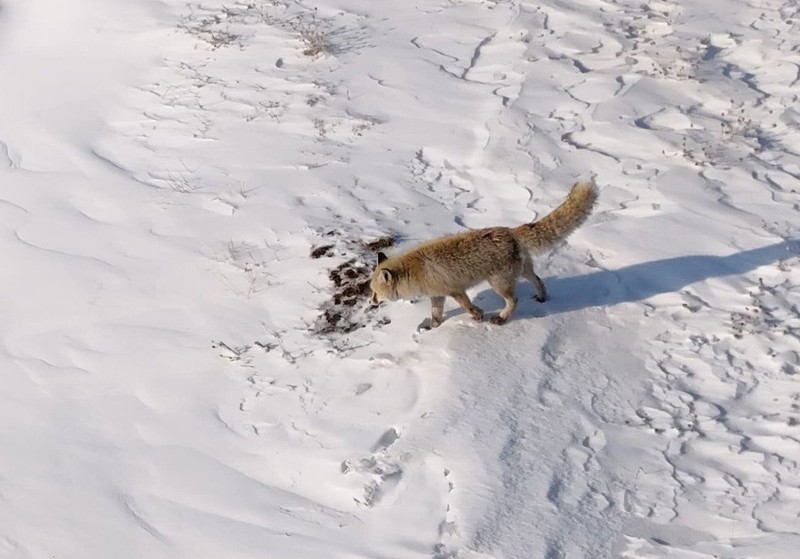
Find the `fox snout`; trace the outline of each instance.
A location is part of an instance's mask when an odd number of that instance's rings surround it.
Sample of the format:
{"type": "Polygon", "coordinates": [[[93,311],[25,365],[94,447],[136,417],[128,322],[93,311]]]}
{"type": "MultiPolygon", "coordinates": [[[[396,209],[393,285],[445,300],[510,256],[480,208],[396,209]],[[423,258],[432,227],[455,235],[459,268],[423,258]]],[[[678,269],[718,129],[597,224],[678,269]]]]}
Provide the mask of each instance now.
{"type": "Polygon", "coordinates": [[[377,293],[373,291],[371,294],[369,301],[371,306],[375,307],[379,306],[380,302],[377,293]]]}

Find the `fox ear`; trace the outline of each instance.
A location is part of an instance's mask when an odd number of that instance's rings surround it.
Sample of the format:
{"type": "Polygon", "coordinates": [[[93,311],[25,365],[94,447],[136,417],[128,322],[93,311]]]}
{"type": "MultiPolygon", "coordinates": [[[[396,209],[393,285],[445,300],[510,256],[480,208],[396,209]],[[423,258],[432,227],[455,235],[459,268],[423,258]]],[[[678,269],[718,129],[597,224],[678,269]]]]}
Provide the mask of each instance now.
{"type": "Polygon", "coordinates": [[[379,265],[384,262],[388,258],[385,253],[381,252],[378,252],[377,256],[379,265]]]}
{"type": "Polygon", "coordinates": [[[381,276],[382,280],[386,283],[390,283],[394,278],[394,275],[392,271],[388,269],[385,269],[381,270],[381,276]]]}

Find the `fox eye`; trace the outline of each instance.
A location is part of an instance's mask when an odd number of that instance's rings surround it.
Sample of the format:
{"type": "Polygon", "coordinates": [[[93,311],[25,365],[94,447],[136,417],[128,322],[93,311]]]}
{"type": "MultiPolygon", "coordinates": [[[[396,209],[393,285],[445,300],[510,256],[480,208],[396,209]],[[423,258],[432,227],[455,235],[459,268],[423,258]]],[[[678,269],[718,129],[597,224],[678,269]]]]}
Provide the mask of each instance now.
{"type": "Polygon", "coordinates": [[[391,270],[387,269],[383,269],[382,271],[381,269],[381,277],[384,282],[388,283],[392,281],[393,277],[393,273],[391,270]]]}

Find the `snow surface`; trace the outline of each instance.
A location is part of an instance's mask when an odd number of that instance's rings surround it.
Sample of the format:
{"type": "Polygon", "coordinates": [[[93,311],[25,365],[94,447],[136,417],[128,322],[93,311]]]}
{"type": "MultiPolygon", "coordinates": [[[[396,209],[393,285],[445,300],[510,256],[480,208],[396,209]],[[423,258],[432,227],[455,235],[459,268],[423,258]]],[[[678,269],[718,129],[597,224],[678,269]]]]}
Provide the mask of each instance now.
{"type": "MultiPolygon", "coordinates": [[[[495,558],[795,558],[800,544],[800,101],[800,8],[796,1],[486,0],[207,0],[0,0],[0,481],[0,558],[247,558],[495,558]],[[567,243],[537,261],[552,298],[538,305],[523,284],[517,313],[507,326],[475,324],[449,301],[446,323],[432,332],[415,331],[429,304],[395,303],[370,314],[359,305],[343,320],[364,325],[349,332],[320,333],[335,288],[328,273],[352,258],[372,258],[359,244],[392,234],[404,245],[466,228],[523,223],[552,210],[580,177],[593,177],[602,192],[597,212],[567,243]],[[310,259],[310,251],[328,245],[327,256],[310,259]]],[[[501,300],[483,285],[471,293],[488,312],[500,309],[501,300]]]]}

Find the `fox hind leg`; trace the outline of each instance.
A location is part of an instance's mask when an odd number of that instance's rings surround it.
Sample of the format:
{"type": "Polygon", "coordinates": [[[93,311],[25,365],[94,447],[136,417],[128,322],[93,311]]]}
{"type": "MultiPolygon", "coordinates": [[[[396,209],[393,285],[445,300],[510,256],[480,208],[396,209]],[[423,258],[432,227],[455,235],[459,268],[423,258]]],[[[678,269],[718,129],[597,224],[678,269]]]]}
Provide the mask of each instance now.
{"type": "Polygon", "coordinates": [[[472,303],[464,291],[451,294],[451,297],[463,308],[471,315],[474,320],[479,321],[483,320],[483,310],[473,304],[472,303]]]}
{"type": "Polygon", "coordinates": [[[515,310],[517,304],[517,300],[515,294],[515,289],[516,277],[512,278],[502,277],[489,278],[489,282],[494,291],[503,298],[505,302],[505,306],[498,315],[492,317],[489,321],[493,324],[504,324],[515,310]]]}
{"type": "Polygon", "coordinates": [[[537,292],[536,300],[539,302],[543,302],[547,300],[548,296],[544,283],[540,277],[535,273],[531,259],[527,259],[523,265],[523,267],[521,275],[535,287],[537,292]]]}

